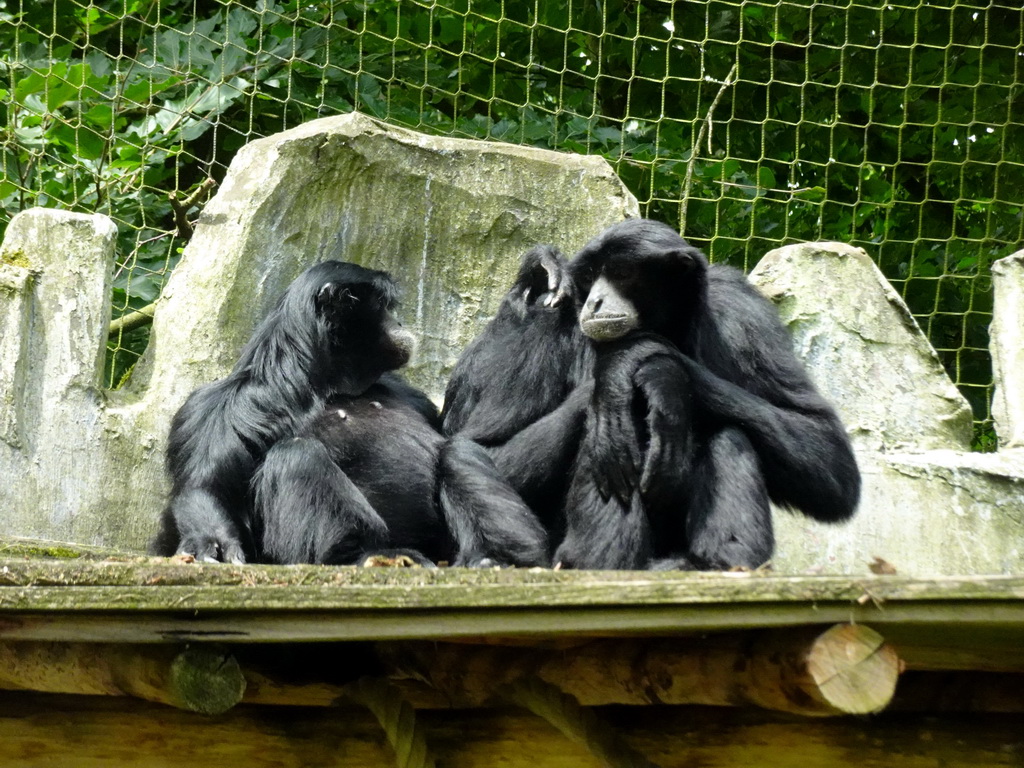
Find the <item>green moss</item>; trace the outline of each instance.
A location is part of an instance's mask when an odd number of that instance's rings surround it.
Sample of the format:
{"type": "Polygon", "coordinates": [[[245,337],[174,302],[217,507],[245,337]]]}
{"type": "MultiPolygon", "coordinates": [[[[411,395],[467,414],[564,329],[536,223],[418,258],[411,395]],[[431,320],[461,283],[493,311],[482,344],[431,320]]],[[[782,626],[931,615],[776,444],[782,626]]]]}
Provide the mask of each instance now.
{"type": "Polygon", "coordinates": [[[52,560],[102,559],[118,553],[106,549],[69,543],[25,538],[9,537],[11,538],[0,538],[0,557],[5,558],[47,559],[52,560]]]}
{"type": "Polygon", "coordinates": [[[24,251],[11,249],[0,251],[0,266],[9,265],[29,269],[31,268],[31,263],[24,251]]]}
{"type": "Polygon", "coordinates": [[[0,548],[0,555],[8,557],[48,558],[61,559],[74,559],[82,556],[82,553],[65,547],[53,546],[5,545],[0,548]]]}

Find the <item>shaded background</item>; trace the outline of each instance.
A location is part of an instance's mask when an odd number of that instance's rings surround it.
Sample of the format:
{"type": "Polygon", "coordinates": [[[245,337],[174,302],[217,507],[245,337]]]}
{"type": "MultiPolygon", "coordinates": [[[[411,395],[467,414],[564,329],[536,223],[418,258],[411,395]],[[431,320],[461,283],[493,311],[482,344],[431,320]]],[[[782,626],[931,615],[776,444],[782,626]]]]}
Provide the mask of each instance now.
{"type": "MultiPolygon", "coordinates": [[[[208,179],[219,180],[240,145],[316,117],[357,110],[420,131],[604,155],[637,197],[645,215],[669,222],[716,260],[748,269],[770,248],[797,240],[837,240],[863,246],[906,300],[975,412],[975,449],[995,449],[990,414],[991,366],[987,345],[992,302],[989,263],[1021,247],[1024,194],[1023,11],[1011,0],[778,0],[523,2],[480,0],[335,2],[236,2],[163,0],[0,2],[0,227],[19,210],[40,205],[108,214],[120,228],[112,301],[115,319],[153,303],[190,234],[170,198],[185,199],[208,179]]],[[[105,384],[119,387],[149,339],[146,324],[111,332],[105,384]]]]}

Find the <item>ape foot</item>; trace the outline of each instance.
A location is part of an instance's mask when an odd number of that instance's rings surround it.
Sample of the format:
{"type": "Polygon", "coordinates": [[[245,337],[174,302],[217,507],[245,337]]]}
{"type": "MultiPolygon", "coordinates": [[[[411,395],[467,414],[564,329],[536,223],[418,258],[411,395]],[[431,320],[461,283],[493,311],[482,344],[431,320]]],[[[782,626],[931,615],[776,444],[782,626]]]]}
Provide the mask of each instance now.
{"type": "Polygon", "coordinates": [[[417,551],[409,549],[396,549],[392,550],[382,550],[364,554],[360,562],[361,567],[419,568],[437,568],[435,563],[417,551]]]}
{"type": "Polygon", "coordinates": [[[245,557],[239,541],[226,537],[217,538],[210,536],[190,536],[182,539],[175,554],[192,556],[196,562],[215,563],[245,564],[245,557]]]}

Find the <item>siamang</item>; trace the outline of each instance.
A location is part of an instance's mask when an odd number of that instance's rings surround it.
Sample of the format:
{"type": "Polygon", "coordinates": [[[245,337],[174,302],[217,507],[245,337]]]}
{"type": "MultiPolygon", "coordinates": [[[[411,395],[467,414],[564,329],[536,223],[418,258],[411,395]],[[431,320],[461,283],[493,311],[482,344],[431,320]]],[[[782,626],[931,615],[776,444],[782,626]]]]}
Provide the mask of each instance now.
{"type": "Polygon", "coordinates": [[[446,433],[467,436],[486,447],[503,473],[531,505],[558,545],[553,561],[574,568],[723,569],[760,566],[770,558],[774,545],[769,500],[822,521],[842,521],[854,514],[860,493],[860,476],[847,435],[833,408],[824,400],[793,353],[791,342],[773,307],[737,270],[709,262],[667,225],[640,219],[620,222],[593,239],[567,264],[553,248],[543,246],[525,254],[518,277],[494,319],[460,358],[449,383],[442,417],[446,433]]]}
{"type": "Polygon", "coordinates": [[[173,489],[152,549],[155,554],[189,553],[203,561],[342,564],[362,562],[373,554],[405,554],[423,565],[445,560],[455,565],[536,565],[548,560],[547,535],[525,504],[503,479],[482,447],[462,437],[443,438],[436,408],[425,395],[391,372],[408,362],[414,339],[393,317],[398,291],[390,275],[351,264],[328,260],[308,268],[291,285],[257,329],[228,377],[195,390],[173,419],[166,458],[173,489]]]}

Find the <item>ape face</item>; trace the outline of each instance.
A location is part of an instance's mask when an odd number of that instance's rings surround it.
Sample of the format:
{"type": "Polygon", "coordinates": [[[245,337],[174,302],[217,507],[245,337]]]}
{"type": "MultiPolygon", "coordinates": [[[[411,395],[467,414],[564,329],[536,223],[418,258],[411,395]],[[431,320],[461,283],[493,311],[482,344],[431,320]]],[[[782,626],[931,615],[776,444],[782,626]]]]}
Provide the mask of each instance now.
{"type": "Polygon", "coordinates": [[[339,351],[347,357],[363,358],[381,372],[397,369],[407,364],[415,348],[415,340],[411,333],[400,324],[394,313],[396,302],[392,293],[373,283],[354,283],[326,282],[319,289],[316,297],[317,313],[328,326],[330,338],[337,343],[339,351]]]}
{"type": "Polygon", "coordinates": [[[582,295],[587,295],[578,321],[585,335],[598,342],[619,339],[638,329],[662,333],[686,317],[690,308],[696,303],[704,284],[707,262],[699,251],[691,247],[670,227],[650,221],[629,220],[613,226],[586,245],[574,259],[572,265],[573,275],[582,295]]]}

